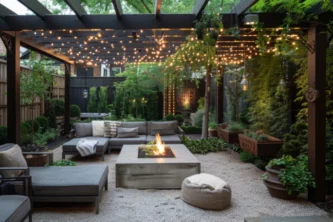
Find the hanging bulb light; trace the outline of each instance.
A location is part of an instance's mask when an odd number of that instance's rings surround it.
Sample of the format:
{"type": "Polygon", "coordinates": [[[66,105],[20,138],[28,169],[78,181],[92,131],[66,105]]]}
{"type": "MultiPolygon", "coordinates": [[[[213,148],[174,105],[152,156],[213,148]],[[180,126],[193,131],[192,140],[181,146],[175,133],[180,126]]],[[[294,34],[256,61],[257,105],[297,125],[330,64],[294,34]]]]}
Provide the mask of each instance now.
{"type": "Polygon", "coordinates": [[[247,91],[248,89],[248,80],[246,79],[246,75],[244,74],[240,84],[241,84],[242,88],[243,91],[247,91]]]}

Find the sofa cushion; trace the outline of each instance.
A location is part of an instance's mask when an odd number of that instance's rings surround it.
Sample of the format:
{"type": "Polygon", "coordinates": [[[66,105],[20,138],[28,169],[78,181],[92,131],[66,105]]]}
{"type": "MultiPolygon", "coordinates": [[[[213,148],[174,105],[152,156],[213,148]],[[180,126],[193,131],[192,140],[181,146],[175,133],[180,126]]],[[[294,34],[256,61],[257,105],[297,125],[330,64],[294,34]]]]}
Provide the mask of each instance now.
{"type": "Polygon", "coordinates": [[[0,221],[22,221],[29,212],[31,210],[31,206],[29,198],[27,196],[15,195],[4,195],[0,196],[0,221]]]}
{"type": "MultiPolygon", "coordinates": [[[[166,144],[182,144],[181,140],[178,135],[163,135],[165,136],[161,136],[162,141],[166,144]]],[[[155,140],[155,136],[149,135],[147,137],[147,142],[149,142],[155,140]]]]}
{"type": "Polygon", "coordinates": [[[82,137],[91,136],[93,135],[92,124],[93,123],[75,123],[74,125],[76,136],[77,137],[82,137]]]}
{"type": "MultiPolygon", "coordinates": [[[[18,145],[14,144],[4,144],[6,145],[2,145],[6,148],[2,148],[0,152],[0,167],[27,167],[27,163],[23,156],[21,148],[18,145]]],[[[21,170],[14,170],[8,171],[4,170],[0,170],[0,174],[4,177],[16,177],[22,174],[24,172],[21,170]]]]}
{"type": "Polygon", "coordinates": [[[117,136],[117,128],[120,126],[121,122],[119,121],[105,121],[104,124],[104,137],[113,138],[117,136]]]}
{"type": "Polygon", "coordinates": [[[32,192],[33,196],[86,196],[90,195],[97,196],[100,192],[105,183],[106,179],[108,175],[108,165],[88,165],[86,166],[66,166],[58,167],[60,166],[40,167],[33,167],[30,172],[32,179],[32,192]]]}
{"type": "Polygon", "coordinates": [[[127,144],[142,144],[146,143],[146,135],[138,135],[138,137],[124,138],[111,138],[109,141],[109,146],[121,146],[127,144]]]}
{"type": "MultiPolygon", "coordinates": [[[[108,144],[109,138],[99,137],[85,137],[85,139],[90,140],[97,140],[98,142],[96,146],[96,153],[102,153],[106,151],[108,144]]],[[[82,138],[75,138],[63,144],[63,151],[66,152],[77,152],[76,146],[77,144],[82,138]]]]}
{"type": "Polygon", "coordinates": [[[104,121],[92,121],[92,135],[95,136],[103,137],[104,135],[104,121]]]}
{"type": "Polygon", "coordinates": [[[138,135],[138,127],[131,128],[127,128],[119,127],[117,130],[117,138],[126,138],[137,137],[138,135]]]}
{"type": "Polygon", "coordinates": [[[139,131],[138,135],[146,135],[147,133],[147,122],[143,121],[145,122],[121,122],[121,123],[120,127],[127,128],[131,128],[138,127],[139,131]]]}
{"type": "Polygon", "coordinates": [[[176,134],[178,125],[178,124],[176,120],[174,121],[168,121],[154,122],[150,122],[150,127],[151,129],[150,134],[152,135],[156,135],[156,133],[159,133],[161,135],[171,135],[176,134]]]}

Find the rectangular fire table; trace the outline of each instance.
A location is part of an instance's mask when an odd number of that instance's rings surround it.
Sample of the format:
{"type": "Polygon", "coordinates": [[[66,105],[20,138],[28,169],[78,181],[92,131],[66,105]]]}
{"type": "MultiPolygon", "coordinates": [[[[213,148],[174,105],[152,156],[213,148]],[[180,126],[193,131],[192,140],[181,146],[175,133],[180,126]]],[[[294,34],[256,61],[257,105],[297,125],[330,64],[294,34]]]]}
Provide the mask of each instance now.
{"type": "Polygon", "coordinates": [[[122,148],[116,163],[116,187],[144,189],[180,189],[183,180],[189,176],[200,173],[200,163],[194,155],[182,144],[167,144],[172,150],[176,158],[138,158],[138,150],[140,145],[124,145],[122,148]]]}

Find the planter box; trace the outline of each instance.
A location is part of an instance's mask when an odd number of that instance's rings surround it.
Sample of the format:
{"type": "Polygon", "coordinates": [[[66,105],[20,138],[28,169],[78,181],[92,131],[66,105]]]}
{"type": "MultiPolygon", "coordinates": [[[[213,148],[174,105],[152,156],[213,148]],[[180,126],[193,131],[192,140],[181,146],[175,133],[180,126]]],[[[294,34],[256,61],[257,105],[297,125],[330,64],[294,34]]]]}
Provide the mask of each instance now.
{"type": "Polygon", "coordinates": [[[23,155],[26,161],[28,166],[31,167],[46,166],[44,165],[48,163],[48,158],[49,158],[47,154],[41,155],[35,155],[25,154],[23,155]]]}
{"type": "Polygon", "coordinates": [[[239,142],[238,134],[244,133],[242,131],[232,132],[228,131],[225,129],[226,127],[222,125],[223,126],[218,127],[217,130],[217,136],[222,139],[226,142],[230,144],[238,144],[239,142]]]}
{"type": "Polygon", "coordinates": [[[282,146],[283,142],[283,141],[277,138],[268,135],[268,140],[266,141],[258,141],[246,136],[242,134],[238,134],[239,140],[239,142],[240,146],[243,150],[252,154],[256,156],[269,157],[276,157],[278,154],[282,146]]]}

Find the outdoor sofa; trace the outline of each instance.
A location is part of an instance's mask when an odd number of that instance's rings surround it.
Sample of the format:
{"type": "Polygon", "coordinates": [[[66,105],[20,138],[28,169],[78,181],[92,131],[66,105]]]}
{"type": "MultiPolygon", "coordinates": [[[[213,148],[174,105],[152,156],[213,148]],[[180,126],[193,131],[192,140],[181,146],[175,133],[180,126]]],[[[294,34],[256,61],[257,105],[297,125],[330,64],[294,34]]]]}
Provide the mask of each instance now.
{"type": "MultiPolygon", "coordinates": [[[[31,176],[31,203],[42,202],[94,202],[96,207],[96,213],[99,213],[99,203],[103,188],[108,189],[108,166],[106,165],[69,166],[56,166],[34,167],[27,167],[26,163],[21,150],[19,146],[15,144],[5,144],[0,146],[0,177],[11,177],[8,170],[16,171],[15,174],[22,177],[31,176]]],[[[22,194],[22,186],[15,185],[15,193],[22,194]]],[[[52,165],[53,158],[49,158],[49,164],[52,165]]],[[[52,157],[52,153],[46,153],[49,155],[52,157]]],[[[42,153],[36,153],[39,155],[42,153]]]]}
{"type": "MultiPolygon", "coordinates": [[[[182,129],[178,125],[177,119],[174,121],[148,121],[126,122],[118,122],[118,124],[117,129],[122,128],[132,129],[137,127],[138,129],[137,135],[132,135],[123,137],[119,137],[119,133],[114,137],[104,136],[104,130],[100,129],[101,131],[99,136],[93,136],[94,132],[93,123],[75,123],[73,133],[76,137],[64,144],[63,145],[62,159],[65,159],[65,155],[80,155],[76,148],[78,141],[84,138],[98,141],[96,148],[96,155],[100,155],[104,161],[104,154],[107,150],[109,154],[111,149],[121,149],[123,145],[140,144],[145,144],[148,142],[155,140],[155,135],[157,132],[160,133],[162,140],[167,144],[181,144],[184,133],[182,129]]],[[[103,121],[96,121],[99,122],[107,122],[107,120],[103,121]]],[[[118,121],[108,121],[111,122],[116,122],[118,121]]],[[[101,129],[103,126],[101,124],[101,129]]]]}

